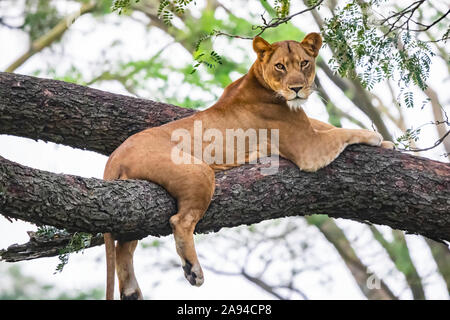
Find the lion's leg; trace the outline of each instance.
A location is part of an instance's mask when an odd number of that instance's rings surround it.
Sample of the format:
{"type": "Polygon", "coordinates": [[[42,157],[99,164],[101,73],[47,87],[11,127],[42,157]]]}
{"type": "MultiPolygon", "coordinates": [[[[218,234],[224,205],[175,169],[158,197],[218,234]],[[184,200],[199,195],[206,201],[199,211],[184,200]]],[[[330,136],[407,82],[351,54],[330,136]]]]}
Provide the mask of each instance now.
{"type": "Polygon", "coordinates": [[[348,141],[348,145],[353,144],[366,144],[372,146],[378,146],[384,148],[391,149],[395,149],[395,144],[390,141],[383,140],[383,136],[380,133],[364,129],[338,129],[341,130],[348,130],[342,135],[347,136],[348,141]]]}
{"type": "Polygon", "coordinates": [[[153,153],[153,158],[148,156],[139,163],[141,167],[135,166],[128,171],[128,166],[124,166],[128,177],[134,177],[155,182],[167,190],[169,194],[177,200],[178,212],[170,218],[170,224],[172,228],[176,245],[176,250],[181,260],[182,267],[184,271],[186,279],[193,285],[200,286],[204,280],[203,273],[196,253],[193,234],[197,223],[203,216],[207,209],[210,203],[214,192],[215,184],[215,180],[214,171],[205,162],[200,162],[189,154],[184,154],[183,158],[185,162],[180,164],[173,161],[170,153],[153,153]]]}
{"type": "MultiPolygon", "coordinates": [[[[116,166],[120,167],[120,178],[148,180],[158,184],[167,190],[169,194],[177,200],[178,212],[170,218],[170,224],[173,230],[178,255],[179,254],[186,277],[191,284],[199,286],[203,283],[203,275],[194,246],[193,234],[196,224],[203,216],[207,209],[212,198],[215,186],[215,180],[214,171],[205,163],[200,161],[189,154],[183,154],[181,163],[172,159],[172,150],[165,146],[163,151],[158,150],[142,153],[140,148],[133,149],[131,145],[125,154],[117,154],[116,166]]],[[[122,262],[117,267],[122,273],[120,282],[126,296],[136,293],[139,297],[140,291],[134,276],[132,265],[132,254],[136,244],[123,243],[117,249],[118,254],[116,258],[122,262]]]]}
{"type": "Polygon", "coordinates": [[[183,269],[185,277],[191,285],[199,286],[203,284],[204,280],[203,272],[196,253],[194,242],[194,237],[193,235],[196,224],[201,218],[206,210],[192,209],[181,209],[177,214],[171,217],[170,222],[173,232],[177,253],[181,260],[182,269],[183,269]]]}
{"type": "Polygon", "coordinates": [[[345,129],[337,128],[328,133],[328,137],[335,135],[348,145],[355,144],[364,144],[372,146],[380,146],[382,141],[383,141],[383,137],[377,132],[364,129],[345,129]]]}
{"type": "Polygon", "coordinates": [[[215,188],[214,172],[208,165],[198,165],[197,167],[192,167],[191,170],[194,168],[194,174],[190,176],[185,176],[183,183],[178,185],[176,191],[168,190],[169,192],[176,194],[178,206],[178,212],[170,218],[170,224],[172,228],[176,246],[176,250],[180,258],[185,277],[191,285],[199,286],[203,284],[204,278],[202,270],[196,252],[194,242],[194,232],[197,222],[202,218],[210,203],[215,188]]]}
{"type": "MultiPolygon", "coordinates": [[[[114,248],[114,237],[110,234],[105,234],[105,244],[107,256],[107,299],[114,299],[114,268],[118,277],[120,297],[123,300],[142,300],[143,297],[135,276],[133,264],[133,257],[138,241],[131,241],[127,242],[121,241],[117,241],[117,244],[114,248]]],[[[125,173],[121,172],[117,165],[112,165],[108,160],[104,175],[104,180],[111,180],[118,179],[125,180],[130,178],[125,173]]]]}
{"type": "Polygon", "coordinates": [[[320,131],[316,130],[314,135],[310,137],[311,141],[307,146],[299,148],[295,161],[299,168],[305,171],[316,171],[321,168],[326,166],[339,156],[346,146],[353,144],[365,144],[373,146],[380,146],[384,138],[378,133],[373,131],[362,129],[352,129],[334,128],[330,130],[320,131]]]}
{"type": "MultiPolygon", "coordinates": [[[[329,130],[335,128],[337,128],[332,125],[316,119],[310,118],[309,119],[312,126],[315,130],[324,131],[329,130]]],[[[393,142],[384,140],[386,141],[384,141],[381,142],[380,147],[390,149],[395,149],[395,145],[393,142]]]]}
{"type": "Polygon", "coordinates": [[[117,241],[116,252],[116,269],[119,282],[119,286],[120,298],[123,300],[142,300],[143,298],[142,294],[134,274],[133,259],[133,255],[137,245],[138,241],[136,240],[127,242],[117,241]]]}

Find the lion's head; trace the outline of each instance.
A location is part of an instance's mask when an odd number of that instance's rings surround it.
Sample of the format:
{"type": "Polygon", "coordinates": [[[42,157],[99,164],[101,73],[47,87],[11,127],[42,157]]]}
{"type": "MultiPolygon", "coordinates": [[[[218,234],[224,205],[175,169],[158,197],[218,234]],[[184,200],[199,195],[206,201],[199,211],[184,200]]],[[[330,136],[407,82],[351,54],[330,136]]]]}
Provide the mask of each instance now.
{"type": "Polygon", "coordinates": [[[258,36],[253,39],[253,49],[257,53],[263,79],[270,88],[286,100],[287,104],[291,110],[295,110],[301,106],[311,93],[315,75],[315,61],[322,44],[321,36],[317,33],[310,33],[301,42],[293,41],[282,41],[270,44],[262,38],[258,36]]]}

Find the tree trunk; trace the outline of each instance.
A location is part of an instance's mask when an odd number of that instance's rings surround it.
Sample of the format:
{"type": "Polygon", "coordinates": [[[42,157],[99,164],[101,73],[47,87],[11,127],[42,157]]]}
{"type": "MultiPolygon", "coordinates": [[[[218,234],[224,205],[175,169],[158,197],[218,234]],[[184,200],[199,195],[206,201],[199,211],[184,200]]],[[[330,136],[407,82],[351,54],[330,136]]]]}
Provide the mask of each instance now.
{"type": "MultiPolygon", "coordinates": [[[[217,231],[221,228],[256,223],[263,220],[295,215],[325,214],[329,216],[385,225],[438,240],[450,240],[450,164],[443,163],[394,151],[360,145],[347,148],[331,165],[314,173],[302,172],[288,160],[280,159],[278,174],[265,176],[260,173],[262,164],[244,166],[216,173],[216,190],[210,207],[195,232],[217,231]]],[[[151,235],[166,235],[171,232],[168,222],[169,217],[176,212],[175,202],[163,188],[147,181],[107,181],[51,173],[24,167],[0,157],[0,213],[5,216],[76,231],[96,232],[112,232],[124,239],[136,239],[151,235]]],[[[60,143],[108,154],[131,134],[145,128],[193,114],[194,111],[145,100],[122,96],[62,82],[4,73],[0,73],[0,132],[60,143]]]]}
{"type": "Polygon", "coordinates": [[[397,300],[397,298],[391,291],[384,281],[379,278],[379,286],[371,287],[368,284],[374,276],[363,262],[359,259],[350,242],[345,236],[344,232],[338,227],[333,219],[323,219],[322,216],[310,216],[306,218],[309,224],[314,225],[320,230],[325,237],[335,248],[351,273],[362,293],[370,300],[397,300]]]}

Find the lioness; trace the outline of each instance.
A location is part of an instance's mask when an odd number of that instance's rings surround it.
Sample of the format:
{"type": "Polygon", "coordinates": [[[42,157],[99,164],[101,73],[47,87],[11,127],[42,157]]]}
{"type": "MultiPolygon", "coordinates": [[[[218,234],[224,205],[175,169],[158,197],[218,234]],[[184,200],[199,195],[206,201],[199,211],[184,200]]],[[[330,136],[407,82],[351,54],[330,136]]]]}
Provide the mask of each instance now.
{"type": "MultiPolygon", "coordinates": [[[[361,129],[342,129],[308,117],[302,109],[302,105],[311,93],[315,74],[315,61],[322,44],[321,36],[317,33],[310,33],[301,42],[293,41],[283,41],[270,44],[259,36],[253,39],[253,48],[258,57],[247,74],[226,87],[220,99],[212,107],[188,117],[157,127],[147,129],[130,137],[113,152],[107,162],[104,174],[104,180],[123,179],[142,179],[151,181],[164,187],[177,201],[178,211],[169,221],[173,231],[176,247],[186,279],[193,285],[199,286],[205,281],[194,245],[193,232],[198,221],[202,218],[210,203],[215,189],[215,179],[214,172],[241,165],[234,155],[234,145],[224,144],[222,159],[228,154],[233,153],[233,161],[206,162],[196,156],[192,147],[191,152],[182,151],[185,162],[174,163],[172,153],[176,144],[171,137],[175,130],[181,129],[192,135],[195,121],[201,121],[203,131],[213,129],[223,133],[228,129],[276,129],[279,133],[279,144],[272,151],[296,164],[300,170],[315,171],[329,164],[350,144],[362,143],[373,146],[392,148],[393,144],[383,140],[379,133],[361,129]]],[[[105,241],[107,261],[107,284],[106,299],[113,299],[114,291],[114,266],[116,266],[121,299],[143,299],[142,294],[135,277],[133,267],[133,254],[138,241],[123,242],[119,241],[115,248],[113,235],[105,233],[105,241]]],[[[263,155],[248,150],[258,150],[258,142],[246,141],[245,160],[263,155]]],[[[201,144],[203,151],[208,143],[202,140],[201,144]]]]}

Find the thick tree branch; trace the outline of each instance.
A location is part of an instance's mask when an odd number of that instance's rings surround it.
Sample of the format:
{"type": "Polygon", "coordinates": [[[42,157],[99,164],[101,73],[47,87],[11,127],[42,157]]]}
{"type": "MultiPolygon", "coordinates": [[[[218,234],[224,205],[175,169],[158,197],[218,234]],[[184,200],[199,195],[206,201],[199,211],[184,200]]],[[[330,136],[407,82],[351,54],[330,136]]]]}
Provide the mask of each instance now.
{"type": "Polygon", "coordinates": [[[85,149],[108,155],[129,136],[146,128],[156,126],[194,114],[195,111],[157,102],[110,93],[65,82],[0,72],[0,134],[7,134],[52,142],[71,146],[76,148],[85,149]]]}
{"type": "MultiPolygon", "coordinates": [[[[218,173],[216,177],[216,191],[209,209],[198,225],[196,232],[217,231],[221,228],[255,223],[268,219],[317,213],[331,216],[387,225],[413,233],[417,233],[439,240],[450,240],[450,215],[448,201],[450,197],[450,165],[383,149],[364,146],[353,146],[329,166],[315,173],[302,172],[289,161],[281,159],[278,175],[264,176],[259,172],[262,165],[249,165],[218,173]]],[[[5,216],[35,223],[51,225],[71,231],[83,231],[91,233],[112,232],[125,239],[141,238],[150,235],[158,236],[171,234],[168,218],[176,212],[176,204],[162,187],[145,181],[105,181],[97,179],[55,174],[25,167],[0,157],[0,213],[5,216]]]]}
{"type": "MultiPolygon", "coordinates": [[[[45,257],[51,257],[59,255],[61,251],[68,246],[72,238],[73,234],[65,233],[61,233],[50,237],[39,235],[35,232],[29,231],[28,234],[30,238],[29,242],[22,244],[16,244],[10,245],[6,250],[0,250],[0,260],[8,262],[15,262],[40,258],[45,257]]],[[[86,248],[97,246],[104,243],[102,234],[97,236],[93,236],[89,244],[86,248]]]]}
{"type": "MultiPolygon", "coordinates": [[[[218,173],[216,191],[209,210],[198,225],[196,232],[216,231],[221,228],[256,223],[267,219],[316,213],[360,221],[387,225],[438,240],[450,240],[450,165],[383,149],[364,146],[352,146],[329,166],[315,173],[302,172],[287,160],[280,159],[278,175],[264,176],[259,172],[262,165],[249,165],[218,173]]],[[[176,212],[175,202],[160,186],[144,181],[106,181],[50,173],[25,167],[0,158],[0,215],[41,224],[46,224],[70,230],[94,233],[111,232],[127,239],[170,234],[168,217],[176,212]]],[[[194,111],[145,100],[122,96],[63,82],[4,73],[0,73],[0,132],[60,143],[108,154],[129,135],[146,127],[157,125],[192,114],[194,111]]]]}

